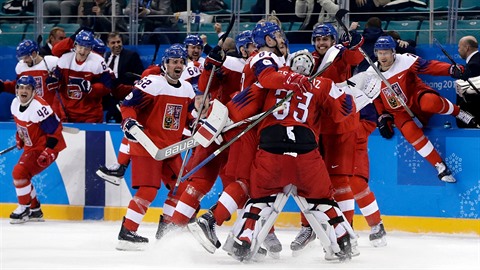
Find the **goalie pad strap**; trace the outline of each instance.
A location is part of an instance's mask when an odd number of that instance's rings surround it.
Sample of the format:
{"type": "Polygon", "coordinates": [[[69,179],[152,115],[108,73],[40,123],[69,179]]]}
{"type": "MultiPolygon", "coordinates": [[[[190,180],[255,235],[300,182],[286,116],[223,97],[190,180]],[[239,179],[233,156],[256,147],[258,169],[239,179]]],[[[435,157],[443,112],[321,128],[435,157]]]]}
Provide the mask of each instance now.
{"type": "Polygon", "coordinates": [[[321,204],[328,205],[335,207],[339,207],[337,203],[338,202],[333,201],[333,200],[322,198],[323,199],[318,199],[306,198],[306,201],[311,204],[317,205],[321,204]]]}
{"type": "Polygon", "coordinates": [[[242,218],[247,219],[259,220],[260,219],[260,215],[251,213],[249,212],[245,212],[242,217],[242,218]]]}
{"type": "Polygon", "coordinates": [[[265,203],[271,203],[275,202],[276,198],[276,196],[268,196],[270,197],[265,197],[254,199],[249,199],[246,204],[250,204],[265,203]]]}
{"type": "Polygon", "coordinates": [[[333,225],[338,224],[344,222],[344,220],[343,216],[338,216],[334,218],[332,218],[329,220],[328,221],[329,224],[333,226],[333,225]]]}

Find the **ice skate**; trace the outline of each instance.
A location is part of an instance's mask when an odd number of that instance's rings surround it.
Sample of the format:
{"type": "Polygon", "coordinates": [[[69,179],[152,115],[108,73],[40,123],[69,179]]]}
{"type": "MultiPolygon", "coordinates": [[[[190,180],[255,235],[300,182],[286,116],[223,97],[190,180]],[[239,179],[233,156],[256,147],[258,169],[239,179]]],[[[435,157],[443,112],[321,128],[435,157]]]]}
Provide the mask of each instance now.
{"type": "Polygon", "coordinates": [[[39,222],[43,222],[45,221],[43,217],[43,213],[41,209],[41,205],[42,204],[38,203],[38,206],[35,208],[30,209],[29,220],[27,221],[39,222]]]}
{"type": "Polygon", "coordinates": [[[239,240],[238,238],[234,238],[235,242],[233,244],[233,253],[229,253],[229,255],[236,259],[240,261],[244,261],[245,259],[249,259],[256,262],[264,260],[267,254],[267,250],[261,247],[258,249],[257,253],[253,256],[251,256],[251,244],[249,241],[245,240],[239,240]]]}
{"type": "Polygon", "coordinates": [[[305,247],[311,242],[316,239],[316,235],[312,228],[310,226],[306,227],[307,226],[302,226],[300,231],[292,242],[290,246],[291,251],[292,249],[293,256],[298,256],[305,247]]]}
{"type": "Polygon", "coordinates": [[[143,237],[137,234],[136,231],[131,231],[126,228],[123,224],[124,224],[125,218],[123,220],[121,229],[118,236],[119,243],[118,243],[116,248],[117,250],[128,251],[139,251],[144,250],[149,241],[148,238],[143,237]]]}
{"type": "Polygon", "coordinates": [[[469,128],[479,128],[479,126],[474,116],[468,112],[461,110],[460,111],[456,118],[468,125],[469,128]]]}
{"type": "Polygon", "coordinates": [[[19,224],[27,222],[29,219],[30,210],[29,206],[25,205],[18,205],[18,206],[10,215],[10,223],[13,224],[19,224]]]}
{"type": "Polygon", "coordinates": [[[451,172],[448,168],[444,161],[435,164],[435,168],[437,169],[438,174],[438,178],[442,181],[449,183],[455,183],[456,181],[451,172]]]}
{"type": "Polygon", "coordinates": [[[279,259],[280,257],[280,253],[282,250],[282,245],[278,238],[277,237],[274,232],[270,232],[266,237],[263,244],[268,252],[268,255],[275,259],[279,259]]]}
{"type": "Polygon", "coordinates": [[[114,164],[112,165],[107,167],[103,166],[100,166],[96,172],[97,175],[106,181],[110,183],[118,186],[121,182],[125,180],[124,177],[125,172],[128,166],[119,164],[114,164]]]}
{"type": "Polygon", "coordinates": [[[371,232],[369,236],[370,242],[372,246],[377,247],[382,247],[387,245],[386,238],[386,232],[384,228],[384,226],[382,222],[380,222],[380,223],[376,225],[371,227],[371,232]]]}
{"type": "Polygon", "coordinates": [[[347,232],[345,235],[337,239],[337,242],[340,248],[340,251],[335,253],[331,250],[327,250],[325,254],[325,260],[328,261],[339,261],[341,262],[346,261],[351,259],[352,255],[352,246],[350,240],[350,236],[347,232]]]}
{"type": "Polygon", "coordinates": [[[215,230],[216,222],[212,212],[208,210],[208,212],[199,217],[196,221],[187,225],[188,228],[198,242],[211,254],[215,253],[216,249],[220,248],[221,244],[216,234],[215,230]]]}

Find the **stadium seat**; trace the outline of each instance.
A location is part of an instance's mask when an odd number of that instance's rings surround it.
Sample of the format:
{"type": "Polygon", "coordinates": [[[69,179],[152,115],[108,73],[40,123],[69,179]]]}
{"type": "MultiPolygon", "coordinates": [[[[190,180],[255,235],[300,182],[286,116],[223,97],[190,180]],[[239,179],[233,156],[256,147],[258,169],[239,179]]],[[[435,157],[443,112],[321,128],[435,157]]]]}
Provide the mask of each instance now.
{"type": "Polygon", "coordinates": [[[301,26],[302,26],[303,22],[292,22],[292,24],[290,30],[291,31],[296,31],[300,30],[301,26]]]}
{"type": "Polygon", "coordinates": [[[397,31],[400,35],[402,40],[416,40],[418,32],[418,30],[420,26],[420,21],[389,21],[385,30],[391,31],[389,30],[397,31]]]}
{"type": "Polygon", "coordinates": [[[239,24],[239,29],[240,33],[242,31],[249,30],[253,30],[254,26],[255,28],[256,23],[254,22],[243,22],[239,24]]]}
{"type": "MultiPolygon", "coordinates": [[[[35,36],[35,24],[31,23],[32,24],[28,24],[25,30],[25,34],[24,39],[31,39],[37,41],[38,36],[35,36]]],[[[49,34],[50,30],[54,27],[54,24],[44,24],[42,30],[43,43],[45,43],[47,41],[49,34]]]]}
{"type": "Polygon", "coordinates": [[[448,11],[449,4],[449,0],[434,0],[434,11],[448,11]]]}
{"type": "MultiPolygon", "coordinates": [[[[433,33],[433,37],[437,39],[440,43],[444,44],[447,40],[448,30],[448,21],[446,20],[434,20],[433,23],[432,31],[433,33]]],[[[417,40],[417,44],[430,44],[429,35],[430,23],[427,19],[421,23],[421,24],[417,40]]]]}
{"type": "Polygon", "coordinates": [[[479,0],[461,0],[460,2],[460,6],[459,11],[470,10],[480,10],[480,3],[477,1],[479,0]]]}
{"type": "Polygon", "coordinates": [[[17,46],[23,38],[24,36],[24,32],[26,28],[26,24],[14,23],[3,23],[5,24],[0,24],[0,28],[2,32],[0,35],[0,45],[7,46],[17,46]]]}
{"type": "Polygon", "coordinates": [[[457,38],[459,38],[467,35],[471,35],[476,36],[480,30],[480,20],[459,20],[457,23],[457,38]]]}

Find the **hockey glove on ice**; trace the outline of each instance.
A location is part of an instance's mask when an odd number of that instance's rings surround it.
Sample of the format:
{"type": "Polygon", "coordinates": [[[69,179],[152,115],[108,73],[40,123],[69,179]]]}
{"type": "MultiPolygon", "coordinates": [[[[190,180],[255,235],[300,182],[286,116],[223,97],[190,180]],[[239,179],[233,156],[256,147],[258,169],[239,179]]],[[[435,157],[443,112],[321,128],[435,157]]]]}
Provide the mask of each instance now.
{"type": "Polygon", "coordinates": [[[37,160],[37,162],[39,166],[44,168],[48,166],[55,161],[57,154],[53,149],[47,147],[40,155],[37,160]]]}
{"type": "Polygon", "coordinates": [[[382,137],[389,139],[393,137],[394,133],[393,127],[393,123],[394,123],[392,115],[388,114],[389,113],[384,113],[378,117],[378,121],[377,125],[379,129],[379,131],[382,137]]]}

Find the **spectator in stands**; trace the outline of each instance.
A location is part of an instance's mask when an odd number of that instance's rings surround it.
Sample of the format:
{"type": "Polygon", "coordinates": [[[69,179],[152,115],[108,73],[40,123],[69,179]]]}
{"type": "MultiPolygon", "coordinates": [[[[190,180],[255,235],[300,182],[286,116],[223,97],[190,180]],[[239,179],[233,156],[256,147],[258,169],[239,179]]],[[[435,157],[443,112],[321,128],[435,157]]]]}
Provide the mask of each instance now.
{"type": "Polygon", "coordinates": [[[122,14],[121,10],[122,10],[120,2],[116,1],[114,7],[112,1],[113,0],[97,0],[93,1],[85,0],[81,0],[79,5],[78,12],[80,16],[79,21],[80,25],[84,27],[88,27],[92,29],[97,33],[101,33],[101,39],[105,42],[107,42],[107,37],[109,32],[115,31],[120,32],[128,32],[127,24],[123,17],[116,17],[112,19],[112,14],[118,16],[122,14]]]}
{"type": "MultiPolygon", "coordinates": [[[[478,53],[478,43],[476,38],[472,36],[464,36],[459,40],[458,47],[458,52],[462,59],[466,59],[466,66],[467,70],[471,73],[471,77],[477,77],[480,76],[480,53],[478,53]]],[[[476,92],[472,87],[468,87],[472,89],[463,88],[466,91],[460,91],[462,88],[457,88],[457,92],[456,103],[459,107],[468,112],[472,114],[476,119],[480,119],[480,93],[476,92]]],[[[464,128],[469,127],[461,121],[457,120],[457,126],[460,128],[464,128]]],[[[476,83],[475,78],[469,79],[475,85],[477,89],[480,89],[480,84],[476,83]]]]}
{"type": "Polygon", "coordinates": [[[396,52],[400,54],[407,53],[416,54],[416,41],[412,40],[402,40],[399,33],[396,31],[390,30],[392,31],[387,31],[386,34],[390,36],[397,42],[396,51],[396,52]]]}
{"type": "MultiPolygon", "coordinates": [[[[379,37],[386,34],[382,28],[382,22],[380,18],[376,17],[370,17],[365,24],[364,29],[362,35],[364,39],[364,43],[361,47],[370,58],[374,61],[377,59],[374,53],[374,45],[379,37]]],[[[357,67],[357,72],[361,72],[366,70],[369,66],[368,62],[364,59],[357,67]]],[[[361,26],[357,24],[351,24],[351,30],[355,30],[356,28],[361,26]]]]}
{"type": "Polygon", "coordinates": [[[77,20],[76,16],[78,11],[78,7],[81,0],[47,0],[44,2],[43,9],[44,17],[46,17],[48,22],[58,21],[58,16],[60,16],[60,23],[75,23],[77,20]]]}
{"type": "Polygon", "coordinates": [[[64,29],[60,27],[53,27],[50,32],[49,35],[48,40],[46,44],[40,48],[40,55],[44,56],[47,55],[52,55],[52,51],[51,51],[54,45],[58,43],[60,41],[66,38],[66,34],[64,29]]]}
{"type": "Polygon", "coordinates": [[[296,0],[295,5],[295,12],[296,16],[300,18],[304,18],[304,21],[301,27],[302,30],[311,30],[316,23],[322,24],[328,22],[335,22],[334,16],[339,9],[339,7],[336,0],[296,0]],[[311,20],[314,14],[319,14],[318,21],[311,20]]]}
{"type": "Polygon", "coordinates": [[[105,58],[106,64],[108,65],[115,75],[112,86],[112,92],[105,105],[105,98],[104,101],[104,110],[107,110],[106,119],[107,122],[113,122],[120,123],[122,119],[121,115],[116,106],[122,100],[130,93],[129,88],[123,86],[128,85],[133,86],[134,82],[138,78],[133,76],[133,74],[142,74],[144,67],[139,55],[137,52],[123,48],[122,36],[117,32],[113,32],[108,35],[107,45],[111,51],[106,53],[105,58]]]}
{"type": "MultiPolygon", "coordinates": [[[[182,43],[183,39],[178,34],[177,20],[174,15],[172,7],[172,0],[152,0],[148,1],[144,0],[139,0],[138,15],[142,22],[141,22],[144,26],[144,31],[145,33],[142,38],[142,43],[147,44],[157,43],[164,44],[182,43]]],[[[125,8],[125,14],[128,15],[131,13],[130,7],[125,8]]]]}

